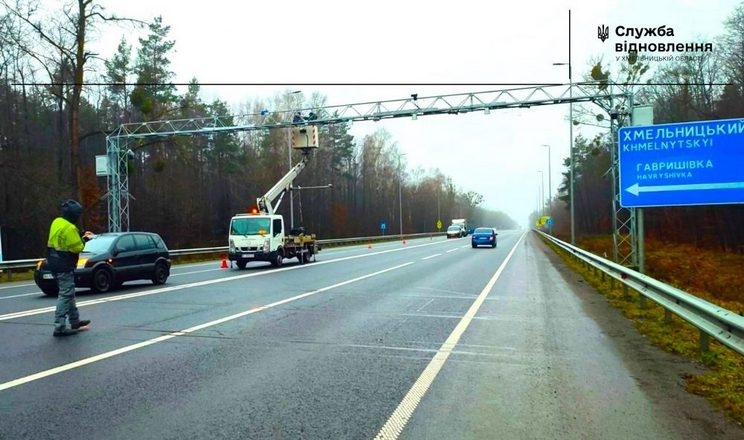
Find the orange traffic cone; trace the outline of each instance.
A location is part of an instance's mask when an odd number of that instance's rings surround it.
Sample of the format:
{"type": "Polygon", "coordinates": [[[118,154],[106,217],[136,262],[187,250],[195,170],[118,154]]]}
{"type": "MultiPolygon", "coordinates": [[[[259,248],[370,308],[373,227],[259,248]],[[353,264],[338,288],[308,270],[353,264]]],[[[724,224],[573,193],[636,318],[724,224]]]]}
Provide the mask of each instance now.
{"type": "Polygon", "coordinates": [[[372,244],[370,243],[368,243],[368,249],[371,249],[372,248],[372,244]]]}
{"type": "Polygon", "coordinates": [[[221,269],[227,269],[228,267],[227,261],[225,257],[223,256],[221,263],[221,269]]]}
{"type": "Polygon", "coordinates": [[[403,240],[403,244],[406,244],[406,240],[403,240]]]}

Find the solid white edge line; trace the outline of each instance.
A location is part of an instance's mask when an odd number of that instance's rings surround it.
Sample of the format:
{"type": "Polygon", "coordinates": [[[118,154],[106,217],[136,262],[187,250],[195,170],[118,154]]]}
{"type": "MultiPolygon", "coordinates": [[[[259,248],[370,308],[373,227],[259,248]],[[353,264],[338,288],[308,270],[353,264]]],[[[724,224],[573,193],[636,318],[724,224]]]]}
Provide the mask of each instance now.
{"type": "Polygon", "coordinates": [[[392,414],[380,430],[375,438],[380,440],[397,439],[402,432],[410,418],[458,342],[503,271],[517,249],[519,244],[526,234],[525,232],[517,241],[503,262],[475,300],[469,309],[443,344],[392,414]]]}
{"type": "Polygon", "coordinates": [[[409,262],[358,277],[278,301],[264,306],[258,307],[182,330],[173,332],[148,340],[77,361],[60,366],[0,384],[0,391],[19,386],[37,380],[77,368],[141,348],[211,327],[252,314],[288,303],[336,288],[408,266],[415,263],[409,262]]]}

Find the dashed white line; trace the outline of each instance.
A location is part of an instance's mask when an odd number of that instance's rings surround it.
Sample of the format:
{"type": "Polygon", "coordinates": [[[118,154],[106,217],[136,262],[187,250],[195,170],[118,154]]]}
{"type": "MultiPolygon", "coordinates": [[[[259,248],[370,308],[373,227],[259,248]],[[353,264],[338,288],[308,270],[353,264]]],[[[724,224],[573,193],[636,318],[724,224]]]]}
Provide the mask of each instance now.
{"type": "Polygon", "coordinates": [[[27,296],[37,296],[41,293],[39,292],[36,292],[32,293],[28,293],[13,295],[0,297],[0,300],[9,299],[27,296]]]}
{"type": "Polygon", "coordinates": [[[438,254],[435,254],[422,258],[422,260],[426,260],[442,255],[441,253],[436,253],[438,254]]]}
{"type": "Polygon", "coordinates": [[[13,288],[24,287],[32,286],[35,284],[30,284],[18,284],[7,286],[0,286],[0,290],[13,288]]]}

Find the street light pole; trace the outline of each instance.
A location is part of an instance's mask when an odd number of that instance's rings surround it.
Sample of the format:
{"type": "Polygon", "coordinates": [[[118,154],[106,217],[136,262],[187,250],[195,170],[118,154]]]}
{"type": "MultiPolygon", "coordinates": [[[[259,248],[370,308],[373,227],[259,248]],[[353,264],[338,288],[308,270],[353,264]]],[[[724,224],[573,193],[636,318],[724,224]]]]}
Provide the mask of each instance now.
{"type": "Polygon", "coordinates": [[[537,172],[540,173],[541,179],[541,184],[539,193],[540,195],[540,207],[539,212],[541,216],[545,215],[544,212],[545,208],[544,179],[544,174],[542,170],[538,170],[537,172]]]}
{"type": "Polygon", "coordinates": [[[575,244],[575,218],[574,185],[574,170],[575,166],[574,153],[573,120],[573,92],[572,77],[571,54],[571,11],[569,8],[568,15],[568,63],[553,63],[553,65],[565,65],[568,67],[569,87],[569,134],[570,140],[569,144],[570,150],[569,184],[570,212],[571,244],[575,244]]]}
{"type": "MultiPolygon", "coordinates": [[[[286,190],[289,192],[290,218],[290,232],[294,227],[293,197],[291,182],[286,190]]],[[[289,166],[288,170],[292,170],[292,155],[291,157],[292,146],[291,137],[292,127],[290,127],[288,133],[288,162],[289,166]]],[[[301,93],[301,90],[296,90],[289,93],[290,99],[295,95],[301,93]]],[[[291,121],[294,115],[290,113],[289,117],[291,121]]],[[[291,103],[290,106],[292,108],[295,106],[291,103]]]]}
{"type": "Polygon", "coordinates": [[[406,154],[399,154],[398,157],[399,184],[398,199],[399,197],[399,223],[400,233],[401,239],[403,234],[402,209],[402,174],[400,158],[406,154]]]}
{"type": "Polygon", "coordinates": [[[548,205],[549,215],[552,215],[552,186],[551,157],[551,149],[550,145],[542,144],[542,146],[548,148],[548,177],[549,183],[548,181],[549,186],[548,197],[548,205]]]}
{"type": "MultiPolygon", "coordinates": [[[[572,100],[569,104],[569,112],[570,160],[570,212],[571,234],[571,244],[575,246],[575,198],[574,194],[575,190],[574,186],[575,170],[574,148],[573,123],[573,104],[572,100]]],[[[569,73],[569,98],[572,99],[572,82],[570,56],[570,29],[569,32],[569,63],[568,67],[569,73]]],[[[569,11],[569,24],[570,22],[570,9],[569,11]]]]}

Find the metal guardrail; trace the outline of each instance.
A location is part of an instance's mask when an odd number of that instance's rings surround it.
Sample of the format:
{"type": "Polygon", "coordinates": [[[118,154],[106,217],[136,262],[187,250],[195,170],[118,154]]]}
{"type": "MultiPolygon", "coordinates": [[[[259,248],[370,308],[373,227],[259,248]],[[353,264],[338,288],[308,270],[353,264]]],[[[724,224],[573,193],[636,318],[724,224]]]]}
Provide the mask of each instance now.
{"type": "MultiPolygon", "coordinates": [[[[322,247],[329,247],[362,243],[379,242],[417,238],[423,238],[444,235],[447,233],[441,232],[432,232],[430,233],[422,233],[412,234],[359,237],[317,240],[317,243],[322,247]]],[[[8,281],[12,279],[12,270],[25,271],[33,270],[36,266],[43,258],[33,258],[35,259],[12,260],[0,262],[0,271],[6,272],[8,281]]],[[[227,253],[228,246],[222,246],[218,247],[211,247],[169,250],[170,256],[177,257],[190,255],[227,253]]]]}
{"type": "Polygon", "coordinates": [[[686,292],[631,269],[608,260],[559,240],[541,231],[536,231],[545,238],[561,248],[570,255],[584,263],[590,268],[601,271],[602,278],[609,276],[611,282],[621,282],[626,293],[629,288],[638,292],[642,306],[647,298],[664,307],[666,321],[670,320],[673,313],[698,329],[700,333],[700,350],[709,351],[709,337],[713,337],[721,343],[740,354],[744,355],[744,316],[718,306],[686,292]]]}

